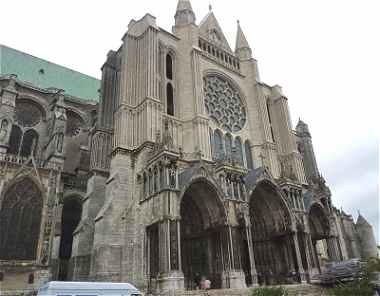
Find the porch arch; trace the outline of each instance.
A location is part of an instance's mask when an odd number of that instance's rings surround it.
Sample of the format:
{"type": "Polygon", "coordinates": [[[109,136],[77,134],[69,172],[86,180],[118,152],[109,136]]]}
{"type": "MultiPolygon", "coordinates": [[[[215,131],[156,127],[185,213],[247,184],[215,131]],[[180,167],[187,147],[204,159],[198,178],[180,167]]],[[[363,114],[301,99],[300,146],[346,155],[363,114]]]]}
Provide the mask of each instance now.
{"type": "Polygon", "coordinates": [[[294,224],[292,214],[282,196],[282,194],[275,184],[268,180],[261,180],[250,193],[249,206],[249,211],[251,223],[252,243],[259,284],[284,284],[299,281],[296,271],[300,268],[298,243],[294,236],[293,225],[294,224]]]}
{"type": "Polygon", "coordinates": [[[195,289],[200,283],[201,278],[205,277],[211,280],[212,284],[212,288],[222,288],[222,275],[228,263],[228,251],[225,243],[227,238],[224,225],[225,226],[227,219],[227,212],[219,195],[218,190],[212,183],[205,178],[199,178],[191,183],[186,189],[181,197],[180,208],[181,224],[180,222],[181,238],[180,244],[181,248],[182,270],[184,274],[185,282],[185,288],[190,289],[195,289]]]}

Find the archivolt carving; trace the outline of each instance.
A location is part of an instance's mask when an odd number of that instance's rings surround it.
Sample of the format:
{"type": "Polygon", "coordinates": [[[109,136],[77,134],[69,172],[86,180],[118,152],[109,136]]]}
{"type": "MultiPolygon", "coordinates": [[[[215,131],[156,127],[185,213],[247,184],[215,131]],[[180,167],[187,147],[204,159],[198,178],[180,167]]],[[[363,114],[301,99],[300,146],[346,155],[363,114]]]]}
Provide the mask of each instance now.
{"type": "Polygon", "coordinates": [[[242,129],[246,122],[246,112],[238,91],[228,82],[220,77],[215,75],[209,75],[204,78],[204,89],[206,109],[210,117],[211,117],[224,129],[231,132],[236,132],[242,129]]]}

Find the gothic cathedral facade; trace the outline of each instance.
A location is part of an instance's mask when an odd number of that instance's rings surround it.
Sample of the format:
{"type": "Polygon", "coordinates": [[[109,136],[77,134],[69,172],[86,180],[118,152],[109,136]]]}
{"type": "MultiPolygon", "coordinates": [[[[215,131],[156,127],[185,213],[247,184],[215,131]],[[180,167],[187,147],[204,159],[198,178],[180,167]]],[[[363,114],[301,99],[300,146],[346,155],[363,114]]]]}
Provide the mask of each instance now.
{"type": "Polygon", "coordinates": [[[132,20],[118,50],[110,51],[102,68],[100,103],[80,100],[55,89],[41,89],[20,81],[15,75],[0,76],[0,190],[0,281],[11,290],[26,290],[51,279],[131,282],[146,291],[154,293],[174,290],[195,289],[203,276],[211,280],[212,288],[240,288],[257,285],[306,282],[322,271],[325,261],[340,261],[355,257],[364,259],[377,254],[371,225],[361,216],[355,225],[351,216],[333,207],[330,191],[318,169],[308,126],[301,120],[293,131],[286,97],[279,86],[269,86],[260,80],[257,63],[241,27],[238,23],[235,51],[231,49],[212,10],[198,25],[189,0],[179,0],[172,34],[157,26],[155,17],[148,14],[138,21],[132,20]]]}

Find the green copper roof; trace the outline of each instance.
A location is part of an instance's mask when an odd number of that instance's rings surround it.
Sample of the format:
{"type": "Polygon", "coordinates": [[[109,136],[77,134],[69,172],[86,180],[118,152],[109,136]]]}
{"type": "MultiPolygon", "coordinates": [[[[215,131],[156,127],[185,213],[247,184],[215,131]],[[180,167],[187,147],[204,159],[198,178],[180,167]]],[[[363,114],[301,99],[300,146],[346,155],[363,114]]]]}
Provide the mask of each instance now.
{"type": "Polygon", "coordinates": [[[90,100],[99,101],[99,96],[98,89],[100,89],[100,81],[97,79],[70,69],[30,55],[14,49],[1,45],[0,46],[0,75],[16,74],[20,80],[28,82],[40,88],[47,88],[52,87],[65,90],[66,94],[85,100],[90,100]]]}

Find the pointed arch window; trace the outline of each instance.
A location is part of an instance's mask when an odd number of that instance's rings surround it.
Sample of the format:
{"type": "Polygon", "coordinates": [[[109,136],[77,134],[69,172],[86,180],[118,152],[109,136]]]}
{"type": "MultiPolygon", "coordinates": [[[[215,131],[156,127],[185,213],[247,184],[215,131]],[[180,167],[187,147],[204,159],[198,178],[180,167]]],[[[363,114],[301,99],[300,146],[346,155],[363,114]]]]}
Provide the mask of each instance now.
{"type": "Polygon", "coordinates": [[[173,59],[171,55],[172,54],[167,54],[166,57],[166,78],[170,80],[173,80],[173,59]]]}
{"type": "Polygon", "coordinates": [[[38,133],[33,130],[29,130],[24,133],[22,147],[21,145],[20,154],[22,156],[27,157],[33,153],[34,155],[38,141],[38,133]]]}
{"type": "Polygon", "coordinates": [[[233,157],[232,148],[232,137],[231,135],[227,133],[225,137],[225,144],[226,156],[226,160],[229,162],[231,162],[233,157]]]}
{"type": "Polygon", "coordinates": [[[244,166],[243,154],[242,149],[242,143],[239,137],[238,136],[235,140],[235,159],[236,163],[241,166],[244,166]]]}
{"type": "Polygon", "coordinates": [[[173,116],[174,116],[174,99],[173,88],[171,83],[168,83],[167,86],[167,114],[173,116]]]}
{"type": "Polygon", "coordinates": [[[23,135],[21,128],[16,125],[13,125],[12,128],[10,138],[8,153],[17,155],[18,154],[21,143],[22,137],[22,133],[23,135]]]}
{"type": "Polygon", "coordinates": [[[213,158],[214,160],[218,160],[222,158],[224,153],[223,145],[222,134],[219,129],[214,131],[213,149],[214,153],[213,158]]]}
{"type": "Polygon", "coordinates": [[[35,183],[28,178],[24,178],[13,185],[5,192],[0,211],[0,227],[1,231],[0,242],[0,260],[35,260],[37,257],[37,250],[40,233],[42,212],[43,202],[42,195],[35,183]]]}
{"type": "Polygon", "coordinates": [[[169,115],[174,116],[175,112],[174,93],[173,81],[174,79],[174,61],[172,53],[170,53],[170,52],[166,54],[165,63],[165,75],[166,95],[166,113],[169,115]]]}
{"type": "Polygon", "coordinates": [[[28,157],[33,153],[35,157],[38,146],[38,134],[35,130],[31,129],[24,131],[17,125],[13,125],[12,127],[9,145],[8,152],[10,154],[19,155],[23,157],[28,157]]]}
{"type": "Polygon", "coordinates": [[[68,280],[69,271],[68,270],[68,262],[72,256],[72,249],[74,237],[74,232],[78,225],[81,219],[82,213],[82,205],[81,200],[77,197],[72,196],[64,200],[62,211],[61,226],[61,235],[59,251],[60,266],[59,271],[58,279],[62,281],[68,280]]]}
{"type": "Polygon", "coordinates": [[[244,145],[245,149],[245,153],[247,166],[248,169],[253,169],[253,162],[251,146],[250,142],[247,140],[246,140],[244,145]]]}

